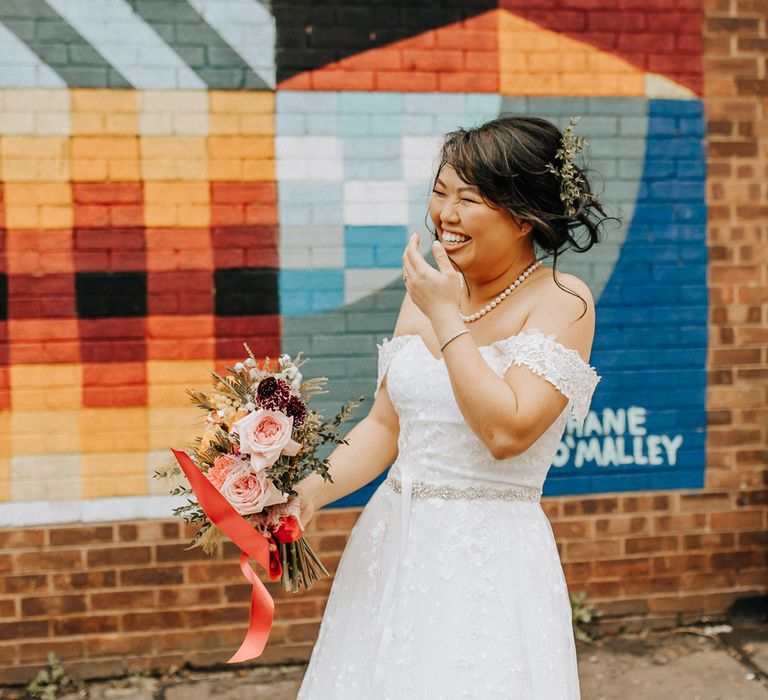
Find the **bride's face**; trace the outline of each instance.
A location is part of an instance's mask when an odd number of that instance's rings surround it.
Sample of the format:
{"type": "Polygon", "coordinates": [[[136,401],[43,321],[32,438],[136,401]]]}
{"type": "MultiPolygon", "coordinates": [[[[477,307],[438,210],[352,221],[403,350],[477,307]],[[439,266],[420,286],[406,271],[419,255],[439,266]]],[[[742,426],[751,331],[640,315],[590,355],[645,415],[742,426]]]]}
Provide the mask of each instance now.
{"type": "Polygon", "coordinates": [[[509,262],[519,238],[526,235],[530,228],[527,224],[522,228],[506,208],[491,206],[485,202],[476,187],[469,185],[462,180],[451,166],[447,165],[441,169],[429,199],[429,213],[439,238],[450,258],[465,272],[503,270],[509,262]]]}

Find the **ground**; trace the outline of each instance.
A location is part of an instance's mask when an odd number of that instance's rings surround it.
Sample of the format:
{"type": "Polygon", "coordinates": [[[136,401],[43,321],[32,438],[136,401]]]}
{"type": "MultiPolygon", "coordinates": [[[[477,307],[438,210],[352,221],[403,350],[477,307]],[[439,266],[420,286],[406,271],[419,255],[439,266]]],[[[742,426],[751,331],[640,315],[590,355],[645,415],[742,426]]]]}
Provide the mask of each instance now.
{"type": "MultiPolygon", "coordinates": [[[[578,650],[582,700],[657,700],[662,697],[680,700],[768,700],[768,598],[761,598],[744,608],[734,610],[725,618],[664,631],[653,631],[607,637],[590,644],[578,642],[578,650]]],[[[304,665],[274,667],[204,670],[181,670],[162,678],[145,678],[117,679],[89,684],[86,693],[59,697],[115,700],[294,700],[304,671],[304,665]]],[[[0,688],[0,698],[10,700],[25,697],[20,689],[0,688]]]]}

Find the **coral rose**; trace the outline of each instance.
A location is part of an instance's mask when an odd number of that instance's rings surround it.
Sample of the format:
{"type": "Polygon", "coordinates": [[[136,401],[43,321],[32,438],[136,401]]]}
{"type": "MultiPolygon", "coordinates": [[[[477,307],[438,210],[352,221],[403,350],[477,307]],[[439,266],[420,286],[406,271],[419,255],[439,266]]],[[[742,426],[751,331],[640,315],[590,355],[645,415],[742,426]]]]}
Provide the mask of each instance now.
{"type": "Polygon", "coordinates": [[[281,454],[292,456],[296,454],[302,445],[291,438],[293,426],[293,417],[278,411],[258,409],[233,424],[230,430],[239,436],[239,448],[241,453],[249,454],[251,458],[251,466],[256,473],[273,465],[281,454]]]}
{"type": "Polygon", "coordinates": [[[235,460],[235,464],[230,470],[223,483],[218,489],[234,509],[241,515],[247,515],[261,512],[265,507],[286,502],[288,495],[283,493],[266,475],[264,470],[257,473],[253,473],[248,463],[242,460],[235,460]]]}
{"type": "Polygon", "coordinates": [[[235,456],[226,454],[218,456],[215,460],[213,464],[206,473],[206,476],[216,489],[220,490],[227,478],[237,466],[239,460],[235,456]]]}

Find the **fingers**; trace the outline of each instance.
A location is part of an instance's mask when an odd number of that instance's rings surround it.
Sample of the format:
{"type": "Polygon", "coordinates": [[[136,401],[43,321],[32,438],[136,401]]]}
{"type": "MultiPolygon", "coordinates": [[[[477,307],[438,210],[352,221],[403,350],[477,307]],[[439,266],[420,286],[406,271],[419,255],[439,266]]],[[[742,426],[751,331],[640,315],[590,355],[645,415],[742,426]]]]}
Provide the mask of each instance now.
{"type": "Polygon", "coordinates": [[[432,245],[433,254],[438,268],[441,272],[448,274],[452,274],[454,271],[452,264],[441,242],[435,241],[432,245]]]}

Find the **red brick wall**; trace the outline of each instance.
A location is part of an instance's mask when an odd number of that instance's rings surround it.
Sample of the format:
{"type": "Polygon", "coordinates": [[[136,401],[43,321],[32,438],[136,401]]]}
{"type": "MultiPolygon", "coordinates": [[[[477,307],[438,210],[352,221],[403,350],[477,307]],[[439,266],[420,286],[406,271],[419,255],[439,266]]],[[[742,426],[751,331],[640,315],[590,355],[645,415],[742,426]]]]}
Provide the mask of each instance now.
{"type": "MultiPolygon", "coordinates": [[[[543,505],[553,524],[571,593],[581,592],[602,611],[604,631],[668,626],[720,614],[737,598],[768,593],[768,296],[768,212],[766,182],[768,155],[765,4],[754,0],[705,1],[704,97],[707,120],[710,320],[707,404],[706,489],[545,499],[543,505]]],[[[137,670],[159,669],[186,662],[202,666],[225,661],[242,639],[247,621],[249,588],[241,576],[234,550],[210,559],[184,549],[189,535],[176,520],[10,529],[0,531],[0,683],[28,682],[49,651],[59,653],[67,668],[83,676],[105,676],[137,670]]],[[[331,580],[325,578],[310,592],[294,596],[266,583],[276,602],[275,624],[261,664],[307,660],[315,639],[331,580]]],[[[360,508],[321,511],[307,536],[333,572],[360,508]]]]}

